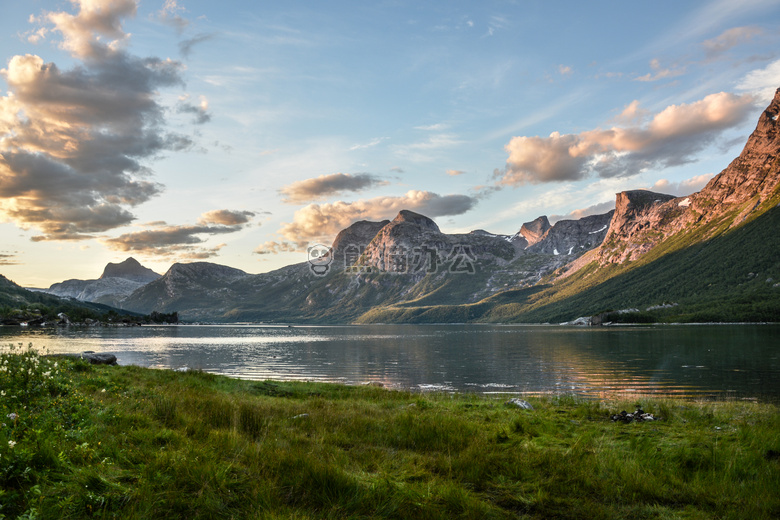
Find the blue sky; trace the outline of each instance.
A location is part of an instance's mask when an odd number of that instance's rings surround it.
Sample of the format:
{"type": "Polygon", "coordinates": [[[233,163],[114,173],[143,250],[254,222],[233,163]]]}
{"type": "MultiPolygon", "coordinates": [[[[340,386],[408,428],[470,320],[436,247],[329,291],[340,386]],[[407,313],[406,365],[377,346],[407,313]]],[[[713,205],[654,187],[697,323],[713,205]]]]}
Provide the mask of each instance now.
{"type": "Polygon", "coordinates": [[[609,211],[619,190],[645,188],[681,196],[698,190],[737,155],[780,81],[780,1],[658,2],[262,2],[170,0],[5,1],[0,10],[0,273],[25,286],[46,286],[67,278],[97,278],[105,264],[132,256],[162,274],[173,262],[211,261],[257,273],[305,260],[306,245],[329,241],[353,221],[391,219],[404,207],[433,217],[446,233],[479,229],[508,234],[543,213],[553,220],[609,211]]]}

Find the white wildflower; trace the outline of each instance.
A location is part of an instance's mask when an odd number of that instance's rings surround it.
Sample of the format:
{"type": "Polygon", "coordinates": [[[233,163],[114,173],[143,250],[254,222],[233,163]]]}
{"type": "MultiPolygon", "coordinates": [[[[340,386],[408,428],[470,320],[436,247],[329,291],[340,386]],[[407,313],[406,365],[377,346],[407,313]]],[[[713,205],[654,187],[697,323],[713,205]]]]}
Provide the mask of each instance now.
{"type": "Polygon", "coordinates": [[[10,448],[14,448],[14,447],[16,444],[17,443],[11,440],[10,441],[9,439],[8,444],[10,448]]]}

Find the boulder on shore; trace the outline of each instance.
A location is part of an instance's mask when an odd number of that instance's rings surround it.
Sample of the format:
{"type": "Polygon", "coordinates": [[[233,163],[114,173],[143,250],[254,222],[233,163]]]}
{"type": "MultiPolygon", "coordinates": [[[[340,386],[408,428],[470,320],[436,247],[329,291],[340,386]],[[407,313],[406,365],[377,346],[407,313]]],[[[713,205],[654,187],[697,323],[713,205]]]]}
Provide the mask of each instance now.
{"type": "Polygon", "coordinates": [[[116,356],[109,353],[97,353],[93,351],[86,351],[81,353],[61,354],[56,354],[55,356],[86,360],[91,364],[101,365],[99,364],[117,366],[118,365],[116,356]]]}

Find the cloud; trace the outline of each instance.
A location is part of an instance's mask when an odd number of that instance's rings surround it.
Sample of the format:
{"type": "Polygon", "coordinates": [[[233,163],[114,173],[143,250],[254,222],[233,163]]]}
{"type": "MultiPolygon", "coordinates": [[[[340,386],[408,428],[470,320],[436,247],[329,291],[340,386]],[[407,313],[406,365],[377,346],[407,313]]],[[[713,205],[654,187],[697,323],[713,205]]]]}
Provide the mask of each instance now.
{"type": "Polygon", "coordinates": [[[256,213],[248,211],[214,210],[202,214],[197,225],[169,225],[164,222],[147,223],[148,229],[123,234],[117,237],[100,239],[103,243],[113,250],[159,256],[176,256],[193,259],[214,257],[225,244],[210,248],[198,245],[205,243],[210,236],[234,233],[242,230],[256,213]]]}
{"type": "Polygon", "coordinates": [[[649,188],[650,191],[673,195],[679,197],[686,196],[699,191],[704,188],[709,181],[714,177],[713,173],[700,175],[686,180],[678,182],[671,182],[666,179],[661,179],[655,182],[653,186],[649,188]]]}
{"type": "Polygon", "coordinates": [[[751,93],[757,97],[759,101],[765,104],[769,103],[773,98],[776,90],[780,84],[780,59],[771,63],[766,67],[762,69],[757,69],[750,72],[738,83],[737,87],[739,90],[751,93]]]}
{"type": "Polygon", "coordinates": [[[204,124],[210,121],[212,116],[208,111],[208,101],[205,96],[200,96],[200,102],[197,106],[189,102],[189,96],[185,96],[179,99],[176,109],[178,113],[188,113],[193,114],[195,118],[194,121],[197,124],[204,124]]]}
{"type": "Polygon", "coordinates": [[[390,138],[384,137],[379,137],[381,138],[376,138],[367,143],[354,145],[349,148],[350,151],[355,151],[355,150],[371,148],[378,145],[385,140],[390,138]]]}
{"type": "Polygon", "coordinates": [[[128,37],[122,27],[122,19],[135,16],[137,9],[136,0],[112,0],[105,2],[98,2],[91,0],[70,0],[74,5],[79,7],[79,12],[75,15],[64,12],[46,12],[40,17],[31,17],[32,21],[40,23],[49,23],[54,25],[54,30],[60,32],[64,38],[60,45],[62,49],[69,51],[73,56],[82,59],[101,59],[117,51],[128,37]]]}
{"type": "Polygon", "coordinates": [[[436,123],[436,124],[417,126],[413,128],[418,130],[431,131],[441,131],[446,130],[449,126],[444,123],[436,123]]]}
{"type": "Polygon", "coordinates": [[[457,176],[465,174],[467,172],[460,170],[450,169],[446,171],[447,175],[452,176],[457,176]]]}
{"type": "Polygon", "coordinates": [[[614,122],[620,124],[635,124],[642,121],[650,112],[641,108],[638,100],[634,100],[628,105],[624,109],[619,115],[614,118],[614,122]]]}
{"type": "Polygon", "coordinates": [[[558,71],[560,75],[567,76],[573,74],[573,70],[571,66],[566,66],[561,64],[560,66],[559,64],[558,71]]]}
{"type": "Polygon", "coordinates": [[[270,241],[266,241],[252,252],[259,255],[276,254],[287,252],[301,252],[306,251],[304,247],[293,243],[282,241],[283,242],[270,241]]]}
{"type": "Polygon", "coordinates": [[[186,12],[186,9],[178,5],[176,0],[165,0],[163,7],[157,14],[158,19],[162,22],[176,29],[178,33],[182,33],[189,25],[190,21],[179,14],[186,12]]]}
{"type": "Polygon", "coordinates": [[[215,33],[202,33],[194,36],[194,37],[184,40],[179,43],[179,50],[182,56],[186,58],[190,55],[194,46],[212,39],[215,37],[215,33]]]}
{"type": "Polygon", "coordinates": [[[576,209],[565,215],[551,215],[548,220],[553,224],[561,220],[578,220],[584,217],[594,215],[599,215],[607,213],[615,208],[615,200],[605,202],[592,205],[585,208],[576,209]]]}
{"type": "Polygon", "coordinates": [[[285,223],[279,231],[286,241],[301,247],[312,241],[321,242],[331,240],[338,232],[359,220],[368,220],[379,221],[393,217],[401,210],[406,209],[415,211],[430,217],[457,215],[465,213],[476,205],[477,199],[471,196],[455,194],[443,196],[429,191],[410,190],[404,196],[388,197],[378,197],[350,202],[339,201],[325,204],[310,204],[296,211],[292,223],[285,223]]]}
{"type": "Polygon", "coordinates": [[[115,0],[103,3],[86,0],[75,0],[79,13],[45,13],[35,20],[53,24],[53,31],[62,35],[61,47],[82,63],[67,71],[34,55],[14,56],[0,72],[8,83],[9,94],[0,98],[0,219],[14,222],[23,229],[36,228],[43,233],[33,240],[70,240],[92,238],[94,234],[131,223],[135,218],[129,209],[161,193],[163,187],[151,179],[152,172],[144,162],[159,156],[161,152],[185,150],[193,145],[189,137],[164,131],[164,108],[158,103],[159,89],[183,84],[181,64],[175,61],[132,56],[120,49],[127,36],[122,29],[122,18],[136,14],[136,3],[130,0],[115,0]]]}
{"type": "Polygon", "coordinates": [[[285,196],[284,202],[291,204],[299,204],[322,199],[334,194],[344,192],[359,192],[372,187],[384,185],[389,183],[371,174],[365,173],[353,174],[335,173],[295,182],[280,189],[281,193],[285,196]]]}
{"type": "Polygon", "coordinates": [[[5,265],[9,266],[14,265],[20,265],[20,262],[17,261],[17,254],[15,253],[0,252],[0,265],[5,265]]]}
{"type": "Polygon", "coordinates": [[[401,145],[394,147],[396,153],[401,156],[419,162],[432,161],[434,158],[431,153],[441,150],[454,147],[459,145],[463,142],[458,139],[456,135],[444,133],[438,133],[429,136],[427,139],[411,144],[401,145]]]}
{"type": "Polygon", "coordinates": [[[222,209],[224,210],[214,210],[202,214],[198,222],[201,224],[215,224],[229,226],[235,226],[248,223],[257,213],[250,211],[236,211],[222,209]]]}
{"type": "Polygon", "coordinates": [[[666,79],[679,76],[685,73],[685,68],[683,67],[674,69],[670,68],[663,68],[658,59],[654,59],[649,63],[653,72],[640,77],[635,78],[635,81],[648,82],[657,81],[661,79],[666,79]]]}
{"type": "Polygon", "coordinates": [[[763,31],[760,27],[752,26],[745,26],[741,27],[735,27],[725,31],[715,38],[702,42],[702,46],[707,54],[707,59],[713,59],[721,55],[730,49],[742,43],[749,41],[754,37],[763,33],[763,31]]]}
{"type": "MultiPolygon", "coordinates": [[[[657,114],[644,124],[585,131],[578,134],[561,134],[555,131],[548,137],[513,137],[505,148],[509,155],[505,169],[493,171],[499,185],[507,186],[580,180],[594,173],[603,178],[631,176],[651,168],[673,166],[696,161],[695,154],[716,140],[723,131],[743,122],[755,108],[755,98],[751,95],[738,95],[722,92],[689,104],[672,105],[657,114]]],[[[638,104],[632,110],[638,110],[638,104]]]]}

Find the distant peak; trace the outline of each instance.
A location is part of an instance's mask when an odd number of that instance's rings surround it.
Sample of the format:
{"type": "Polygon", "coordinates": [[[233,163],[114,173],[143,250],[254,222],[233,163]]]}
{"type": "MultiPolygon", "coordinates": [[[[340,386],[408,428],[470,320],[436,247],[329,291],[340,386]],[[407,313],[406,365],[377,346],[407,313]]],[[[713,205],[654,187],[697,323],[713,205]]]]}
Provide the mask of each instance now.
{"type": "Polygon", "coordinates": [[[149,269],[141,265],[138,261],[131,257],[120,263],[108,263],[105,268],[100,278],[102,279],[109,278],[121,278],[139,281],[151,281],[160,277],[160,275],[149,269]]]}

